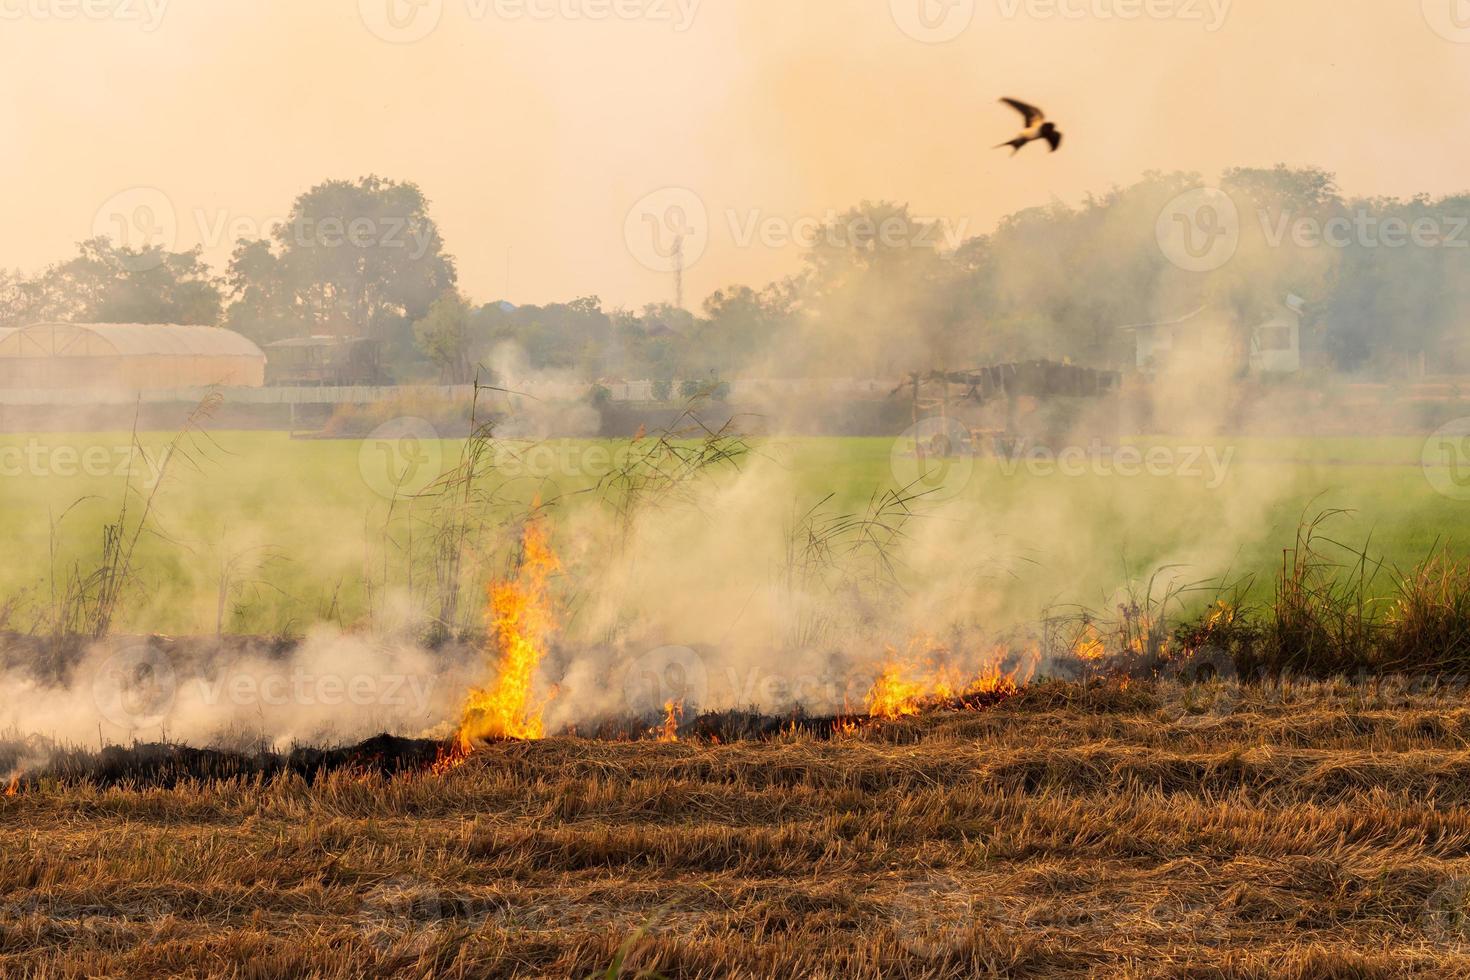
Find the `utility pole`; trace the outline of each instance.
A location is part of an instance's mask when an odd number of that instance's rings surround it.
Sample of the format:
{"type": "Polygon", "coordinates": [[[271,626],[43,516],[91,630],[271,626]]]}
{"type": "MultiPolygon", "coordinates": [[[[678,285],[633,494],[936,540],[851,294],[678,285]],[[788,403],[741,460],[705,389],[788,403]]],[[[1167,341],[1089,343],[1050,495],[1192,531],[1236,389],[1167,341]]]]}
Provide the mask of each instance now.
{"type": "Polygon", "coordinates": [[[684,288],[683,284],[684,264],[684,254],[683,249],[684,237],[681,232],[674,239],[672,256],[674,269],[674,287],[675,293],[674,304],[676,309],[682,310],[684,306],[684,288]]]}

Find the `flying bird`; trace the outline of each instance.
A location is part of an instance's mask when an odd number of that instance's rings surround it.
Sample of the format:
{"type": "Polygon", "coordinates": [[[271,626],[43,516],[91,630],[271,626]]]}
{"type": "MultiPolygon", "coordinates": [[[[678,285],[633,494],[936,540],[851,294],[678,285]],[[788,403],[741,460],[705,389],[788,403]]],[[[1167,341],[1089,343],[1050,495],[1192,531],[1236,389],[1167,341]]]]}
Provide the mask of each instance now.
{"type": "Polygon", "coordinates": [[[1055,152],[1062,142],[1062,134],[1053,123],[1047,120],[1042,110],[1036,107],[1012,98],[1001,98],[1000,101],[1012,107],[1022,114],[1026,128],[1013,139],[1005,143],[999,144],[994,148],[1012,147],[1013,155],[1028,143],[1037,140],[1045,140],[1050,146],[1051,152],[1055,152]]]}

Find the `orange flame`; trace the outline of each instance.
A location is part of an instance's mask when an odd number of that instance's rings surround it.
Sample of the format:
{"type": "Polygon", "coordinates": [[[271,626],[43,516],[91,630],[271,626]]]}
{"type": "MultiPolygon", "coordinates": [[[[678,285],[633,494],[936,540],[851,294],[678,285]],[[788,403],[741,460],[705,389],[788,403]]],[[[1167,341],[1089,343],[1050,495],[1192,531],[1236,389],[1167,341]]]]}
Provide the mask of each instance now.
{"type": "Polygon", "coordinates": [[[4,795],[8,797],[18,796],[20,783],[20,776],[16,775],[11,778],[5,791],[4,795]]]}
{"type": "Polygon", "coordinates": [[[887,663],[867,696],[868,711],[871,716],[890,720],[918,714],[920,710],[920,702],[927,697],[929,688],[925,681],[906,679],[906,665],[887,663]]]}
{"type": "Polygon", "coordinates": [[[665,704],[666,717],[657,741],[669,743],[678,742],[678,728],[683,716],[683,702],[670,700],[665,704]]]}
{"type": "Polygon", "coordinates": [[[1089,623],[1085,626],[1073,643],[1072,652],[1079,659],[1087,663],[1096,663],[1106,658],[1106,644],[1096,628],[1089,623]]]}
{"type": "Polygon", "coordinates": [[[448,748],[440,747],[435,763],[430,767],[430,772],[436,776],[442,776],[462,765],[469,758],[470,746],[458,734],[453,746],[448,748]]]}
{"type": "Polygon", "coordinates": [[[1002,651],[998,650],[978,671],[968,672],[957,664],[948,650],[930,639],[919,637],[909,642],[907,654],[902,657],[890,648],[888,658],[866,698],[868,713],[873,718],[891,720],[914,716],[952,700],[973,695],[995,693],[1014,693],[1018,688],[1015,671],[1004,671],[1000,665],[1002,651]]]}
{"type": "Polygon", "coordinates": [[[495,683],[487,689],[474,689],[469,693],[457,741],[457,752],[468,755],[475,741],[495,738],[538,739],[544,737],[543,713],[547,702],[533,703],[535,674],[557,625],[551,604],[548,582],[562,566],[548,543],[546,530],[538,520],[531,520],[524,529],[521,567],[515,580],[491,583],[487,616],[497,658],[495,683]]]}

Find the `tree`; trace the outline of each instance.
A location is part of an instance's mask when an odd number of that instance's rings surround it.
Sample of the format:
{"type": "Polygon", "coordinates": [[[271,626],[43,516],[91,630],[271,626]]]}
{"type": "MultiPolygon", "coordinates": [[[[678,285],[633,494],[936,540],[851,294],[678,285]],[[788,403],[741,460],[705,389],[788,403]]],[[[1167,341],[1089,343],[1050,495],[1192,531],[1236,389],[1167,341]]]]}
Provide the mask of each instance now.
{"type": "Polygon", "coordinates": [[[1221,187],[1231,192],[1238,205],[1259,208],[1281,207],[1297,214],[1317,213],[1338,207],[1341,202],[1334,174],[1316,167],[1293,168],[1278,163],[1274,168],[1230,168],[1221,175],[1221,187]]]}
{"type": "Polygon", "coordinates": [[[76,257],[48,269],[29,289],[26,305],[32,318],[85,322],[216,324],[220,320],[223,300],[220,284],[202,259],[200,249],[172,254],[156,246],[138,249],[115,245],[109,238],[95,238],[81,243],[76,257]]]}
{"type": "Polygon", "coordinates": [[[286,221],[273,229],[270,241],[240,242],[228,270],[232,293],[242,309],[231,321],[250,336],[273,336],[294,322],[295,332],[375,337],[391,347],[412,347],[411,323],[426,316],[435,300],[456,286],[455,263],[444,251],[442,237],[428,213],[428,203],[416,185],[369,176],[355,182],[336,180],[317,185],[297,198],[286,221]]]}
{"type": "Polygon", "coordinates": [[[443,295],[431,306],[426,316],[413,323],[413,333],[417,346],[440,370],[441,381],[450,384],[463,384],[471,381],[471,363],[469,355],[469,328],[472,310],[470,305],[457,293],[451,292],[443,295]]]}
{"type": "Polygon", "coordinates": [[[285,266],[272,252],[270,243],[264,240],[241,241],[235,247],[225,280],[233,300],[228,311],[227,325],[261,344],[290,338],[304,333],[304,318],[297,308],[295,297],[286,279],[285,266]]]}
{"type": "Polygon", "coordinates": [[[475,312],[472,323],[473,347],[493,347],[501,343],[512,342],[520,348],[532,369],[574,370],[586,381],[596,380],[612,367],[608,363],[613,335],[613,320],[602,308],[598,296],[585,296],[564,304],[550,304],[544,307],[528,306],[506,309],[499,304],[490,304],[475,312]]]}
{"type": "Polygon", "coordinates": [[[865,202],[828,221],[805,256],[806,272],[794,286],[802,316],[801,329],[777,356],[781,364],[805,366],[808,372],[823,374],[890,374],[932,366],[937,327],[944,321],[936,313],[940,284],[951,274],[940,250],[946,241],[945,229],[910,215],[907,205],[865,202]]]}
{"type": "MultiPolygon", "coordinates": [[[[1422,196],[1406,201],[1391,199],[1362,199],[1349,202],[1341,213],[1357,226],[1345,247],[1332,249],[1341,255],[1326,299],[1326,321],[1330,328],[1324,344],[1340,368],[1355,369],[1371,361],[1394,372],[1433,364],[1440,370],[1457,370],[1464,351],[1459,318],[1467,303],[1466,252],[1464,246],[1464,223],[1470,199],[1463,195],[1434,202],[1422,196]]],[[[1342,237],[1342,224],[1333,232],[1342,237]]]]}
{"type": "Polygon", "coordinates": [[[1302,244],[1293,232],[1306,221],[1314,228],[1325,228],[1333,218],[1344,214],[1344,204],[1337,194],[1334,175],[1316,168],[1293,169],[1280,164],[1271,169],[1235,168],[1223,173],[1220,188],[1230,195],[1239,213],[1240,239],[1232,259],[1209,277],[1209,297],[1217,307],[1228,309],[1241,329],[1247,331],[1281,304],[1289,294],[1298,295],[1315,304],[1325,298],[1332,277],[1343,256],[1343,250],[1309,239],[1302,244]]]}
{"type": "Polygon", "coordinates": [[[963,243],[951,257],[952,280],[944,285],[950,296],[936,306],[943,328],[939,338],[945,358],[966,363],[1021,360],[1037,357],[1074,360],[1102,368],[1132,361],[1132,338],[1118,327],[1180,315],[1200,306],[1204,286],[1199,277],[1173,267],[1159,246],[1155,230],[1158,217],[1168,201],[1201,184],[1198,174],[1148,172],[1137,183],[1086,199],[1078,208],[1058,202],[1017,212],[1002,219],[993,234],[963,243]]]}
{"type": "Polygon", "coordinates": [[[39,281],[25,278],[20,272],[0,269],[0,327],[11,327],[22,326],[42,319],[43,299],[44,295],[39,281]]]}
{"type": "Polygon", "coordinates": [[[760,292],[746,286],[734,286],[714,292],[703,303],[704,318],[697,327],[696,340],[710,367],[717,370],[730,371],[772,356],[777,339],[791,327],[791,297],[775,284],[760,292]]]}

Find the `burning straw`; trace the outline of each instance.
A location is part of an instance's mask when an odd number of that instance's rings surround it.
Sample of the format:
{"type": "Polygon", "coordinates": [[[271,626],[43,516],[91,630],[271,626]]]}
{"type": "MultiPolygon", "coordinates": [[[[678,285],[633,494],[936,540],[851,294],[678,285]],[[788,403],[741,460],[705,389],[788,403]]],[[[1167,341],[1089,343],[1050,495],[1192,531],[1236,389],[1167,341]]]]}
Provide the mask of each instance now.
{"type": "Polygon", "coordinates": [[[496,659],[494,685],[470,691],[457,741],[460,752],[469,753],[475,741],[499,738],[538,739],[544,737],[543,712],[550,698],[537,702],[534,690],[537,670],[558,627],[549,592],[550,579],[562,566],[550,546],[546,529],[539,518],[527,522],[523,535],[521,564],[514,580],[491,583],[487,615],[496,659]]]}

